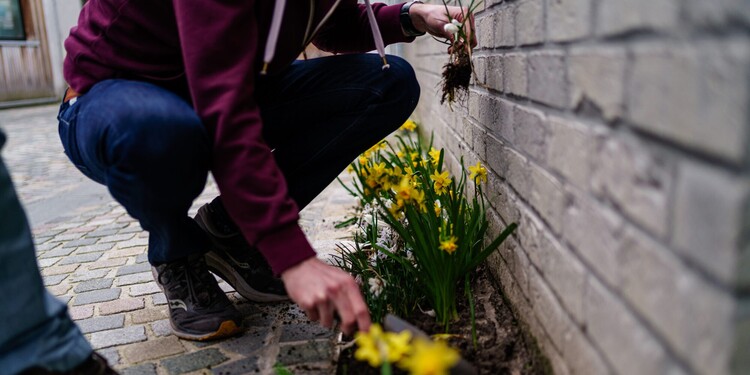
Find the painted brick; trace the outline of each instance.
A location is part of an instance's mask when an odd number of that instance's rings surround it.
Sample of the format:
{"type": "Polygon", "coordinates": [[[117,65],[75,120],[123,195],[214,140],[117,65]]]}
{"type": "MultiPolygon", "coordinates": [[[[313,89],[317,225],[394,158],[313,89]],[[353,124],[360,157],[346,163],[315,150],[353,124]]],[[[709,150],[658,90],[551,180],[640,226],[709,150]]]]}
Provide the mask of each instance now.
{"type": "Polygon", "coordinates": [[[499,91],[504,91],[503,82],[503,55],[495,55],[487,58],[487,70],[486,83],[489,88],[499,91]]]}
{"type": "Polygon", "coordinates": [[[562,231],[562,219],[565,202],[565,193],[561,183],[547,172],[532,163],[529,163],[529,171],[531,182],[531,189],[529,199],[531,205],[548,224],[554,232],[559,233],[562,231]]]}
{"type": "Polygon", "coordinates": [[[679,164],[675,201],[673,237],[674,244],[680,253],[691,259],[726,283],[733,284],[735,281],[739,242],[742,228],[740,226],[746,207],[748,192],[748,183],[729,174],[715,169],[707,165],[686,161],[679,164]]]}
{"type": "Polygon", "coordinates": [[[518,3],[515,10],[516,42],[519,45],[528,45],[541,43],[544,39],[544,27],[543,0],[523,0],[518,3]]]}
{"type": "Polygon", "coordinates": [[[513,95],[524,97],[528,96],[528,83],[527,58],[525,54],[521,53],[513,53],[505,55],[504,61],[504,79],[505,91],[513,95]]]}
{"type": "Polygon", "coordinates": [[[567,327],[565,320],[566,313],[561,307],[559,302],[554,295],[547,284],[535,269],[531,267],[529,281],[529,285],[532,308],[535,313],[537,318],[550,338],[553,344],[558,350],[562,350],[564,344],[563,339],[565,331],[567,327]]]}
{"type": "Polygon", "coordinates": [[[745,140],[748,134],[748,101],[750,97],[746,80],[737,78],[750,76],[750,47],[743,41],[734,40],[724,43],[705,43],[680,48],[666,44],[650,45],[636,48],[632,76],[629,80],[628,95],[629,116],[638,128],[672,140],[686,146],[730,160],[736,161],[742,159],[746,153],[745,140]]]}
{"type": "Polygon", "coordinates": [[[728,293],[713,286],[682,264],[669,250],[637,230],[628,229],[623,237],[622,247],[619,253],[622,270],[622,291],[627,300],[631,301],[636,311],[643,315],[670,344],[681,357],[702,373],[724,373],[720,369],[726,367],[731,350],[733,332],[731,323],[735,305],[728,293]]]}
{"type": "Polygon", "coordinates": [[[685,12],[689,21],[692,23],[702,27],[721,27],[738,22],[747,25],[750,23],[750,8],[745,0],[715,0],[710,2],[698,0],[688,0],[684,2],[685,12]]]}
{"type": "Polygon", "coordinates": [[[586,336],[575,326],[571,326],[565,333],[564,338],[563,357],[570,370],[571,374],[613,374],[613,372],[608,366],[586,336]]]}
{"type": "Polygon", "coordinates": [[[619,267],[617,259],[617,252],[620,232],[623,224],[622,218],[600,204],[572,191],[568,193],[570,198],[563,217],[563,236],[585,260],[589,267],[593,268],[612,285],[619,285],[619,267]]]}
{"type": "Polygon", "coordinates": [[[628,136],[611,137],[605,141],[601,152],[596,155],[595,162],[595,170],[592,180],[592,186],[594,191],[610,200],[635,222],[660,237],[666,237],[668,230],[669,207],[673,190],[675,170],[674,160],[645,145],[636,138],[628,136]]]}
{"type": "Polygon", "coordinates": [[[601,35],[609,35],[623,33],[638,30],[667,30],[676,27],[679,17],[679,2],[676,0],[633,0],[629,1],[607,0],[600,0],[598,8],[599,10],[597,18],[597,33],[601,35]]]}
{"type": "Polygon", "coordinates": [[[494,23],[492,17],[484,17],[476,20],[475,24],[477,33],[477,48],[488,48],[492,46],[492,39],[494,35],[494,23]]]}
{"type": "Polygon", "coordinates": [[[494,13],[495,20],[494,18],[495,25],[493,42],[495,47],[510,47],[515,45],[515,4],[510,2],[494,13]]]}
{"type": "Polygon", "coordinates": [[[491,98],[491,105],[493,109],[493,113],[494,117],[490,124],[485,124],[489,130],[489,132],[498,138],[503,138],[504,140],[512,143],[514,140],[513,119],[514,105],[510,102],[504,99],[491,98]]]}
{"type": "Polygon", "coordinates": [[[585,37],[591,33],[591,24],[592,0],[547,0],[547,39],[552,41],[565,42],[585,37]]]}
{"type": "Polygon", "coordinates": [[[555,51],[550,51],[546,52],[535,52],[530,54],[528,58],[529,96],[532,99],[559,108],[565,108],[568,104],[568,85],[566,79],[566,64],[563,52],[555,51]]]}
{"type": "Polygon", "coordinates": [[[602,350],[614,368],[617,373],[630,374],[662,374],[669,373],[676,365],[648,330],[633,316],[629,312],[625,306],[600,283],[593,278],[589,278],[589,282],[587,287],[585,304],[587,328],[593,340],[602,350]]]}
{"type": "Polygon", "coordinates": [[[129,327],[97,332],[91,334],[90,343],[95,350],[98,349],[137,342],[145,341],[146,339],[145,331],[143,326],[133,326],[129,327]]]}
{"type": "Polygon", "coordinates": [[[546,145],[547,131],[546,117],[543,112],[523,106],[514,106],[513,121],[513,126],[514,144],[531,158],[541,162],[546,160],[547,149],[546,145]]]}
{"type": "Polygon", "coordinates": [[[589,126],[570,120],[552,116],[549,120],[548,154],[547,163],[553,171],[558,173],[569,182],[584,190],[588,188],[600,135],[589,126]]]}
{"type": "Polygon", "coordinates": [[[624,50],[612,47],[608,48],[589,48],[576,48],[571,51],[568,61],[568,75],[570,83],[570,107],[577,108],[592,104],[607,120],[613,120],[621,117],[623,113],[625,93],[625,79],[626,55],[624,50]]]}

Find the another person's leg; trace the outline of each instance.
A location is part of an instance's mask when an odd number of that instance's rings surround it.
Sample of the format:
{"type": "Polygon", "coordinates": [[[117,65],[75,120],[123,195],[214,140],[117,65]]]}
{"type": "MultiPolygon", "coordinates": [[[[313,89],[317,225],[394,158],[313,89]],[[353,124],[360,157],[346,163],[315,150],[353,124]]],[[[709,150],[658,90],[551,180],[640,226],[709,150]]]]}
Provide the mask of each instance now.
{"type": "Polygon", "coordinates": [[[206,235],[187,214],[189,207],[205,186],[210,160],[210,142],[205,128],[189,104],[172,92],[148,83],[122,80],[107,80],[99,83],[72,104],[64,104],[60,113],[60,136],[70,160],[88,177],[107,186],[112,195],[149,233],[148,257],[155,270],[155,276],[168,298],[172,326],[179,337],[202,340],[229,335],[238,332],[241,321],[239,314],[207,270],[203,256],[209,245],[206,235]]]}
{"type": "MultiPolygon", "coordinates": [[[[383,71],[380,57],[372,54],[344,55],[296,62],[279,75],[260,78],[256,87],[264,125],[264,137],[274,150],[275,158],[286,178],[290,194],[302,209],[340,174],[343,169],[358,155],[401,126],[416,107],[420,91],[413,69],[405,60],[394,56],[388,57],[391,68],[383,71]]],[[[256,296],[273,296],[281,282],[272,277],[271,271],[258,251],[249,247],[222,207],[221,200],[218,196],[212,203],[202,206],[195,220],[210,233],[214,244],[213,250],[206,255],[209,267],[225,279],[246,298],[259,300],[256,296]]]]}
{"type": "MultiPolygon", "coordinates": [[[[26,217],[15,193],[8,171],[0,157],[0,212],[2,212],[2,223],[0,227],[0,288],[3,292],[0,296],[0,366],[2,374],[16,374],[21,372],[45,369],[50,371],[66,372],[83,367],[102,370],[108,367],[101,357],[96,356],[78,328],[69,317],[66,305],[49,294],[45,289],[36,261],[32,237],[26,217]]],[[[5,142],[5,135],[0,130],[0,150],[5,142]]]]}

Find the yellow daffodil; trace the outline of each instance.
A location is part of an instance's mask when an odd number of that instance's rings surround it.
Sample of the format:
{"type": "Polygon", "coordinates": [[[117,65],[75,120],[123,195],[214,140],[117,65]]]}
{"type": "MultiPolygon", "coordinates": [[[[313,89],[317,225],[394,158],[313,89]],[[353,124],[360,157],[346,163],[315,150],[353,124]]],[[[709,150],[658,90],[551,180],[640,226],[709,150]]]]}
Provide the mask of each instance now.
{"type": "Polygon", "coordinates": [[[439,201],[435,201],[434,206],[434,211],[436,216],[440,216],[441,212],[441,207],[439,203],[439,201]]]}
{"type": "Polygon", "coordinates": [[[457,250],[458,246],[456,243],[458,239],[454,236],[450,236],[447,240],[442,240],[441,239],[439,248],[451,254],[455,251],[457,250]]]}
{"type": "Polygon", "coordinates": [[[402,210],[404,206],[404,201],[400,199],[399,199],[395,202],[391,203],[391,204],[389,208],[389,212],[394,216],[398,217],[402,210]]]}
{"type": "Polygon", "coordinates": [[[403,159],[404,155],[403,151],[399,150],[396,152],[396,156],[400,159],[403,159]]]}
{"type": "Polygon", "coordinates": [[[433,164],[433,165],[437,166],[437,165],[439,162],[439,160],[441,152],[440,150],[436,150],[435,148],[431,148],[430,152],[429,150],[429,155],[433,164]]]}
{"type": "Polygon", "coordinates": [[[469,166],[470,174],[470,179],[476,183],[487,182],[487,169],[482,166],[480,162],[476,162],[478,163],[474,166],[469,166]]]}
{"type": "Polygon", "coordinates": [[[412,345],[413,351],[411,355],[405,358],[399,363],[399,367],[407,371],[412,375],[448,375],[451,367],[459,361],[460,357],[456,350],[451,348],[442,342],[431,342],[417,338],[412,345]]]}
{"type": "Polygon", "coordinates": [[[436,170],[430,177],[434,182],[434,189],[436,193],[440,195],[445,194],[447,190],[451,183],[451,179],[447,170],[440,173],[436,170]]]}
{"type": "Polygon", "coordinates": [[[394,187],[395,192],[398,199],[406,201],[411,200],[413,187],[408,177],[403,177],[400,184],[394,187]]]}
{"type": "Polygon", "coordinates": [[[409,119],[400,127],[400,130],[413,131],[417,128],[417,126],[415,122],[413,120],[409,119]]]}
{"type": "Polygon", "coordinates": [[[366,165],[368,161],[368,157],[364,155],[360,155],[358,159],[360,165],[362,166],[366,165]]]}
{"type": "Polygon", "coordinates": [[[385,361],[392,363],[400,361],[411,352],[411,333],[407,331],[399,333],[383,332],[379,324],[372,324],[369,332],[360,332],[355,335],[355,340],[357,344],[358,348],[355,352],[355,359],[362,361],[367,361],[370,366],[375,367],[379,367],[385,361]]]}
{"type": "Polygon", "coordinates": [[[352,165],[351,164],[347,166],[346,171],[349,173],[354,173],[355,171],[352,165]]]}

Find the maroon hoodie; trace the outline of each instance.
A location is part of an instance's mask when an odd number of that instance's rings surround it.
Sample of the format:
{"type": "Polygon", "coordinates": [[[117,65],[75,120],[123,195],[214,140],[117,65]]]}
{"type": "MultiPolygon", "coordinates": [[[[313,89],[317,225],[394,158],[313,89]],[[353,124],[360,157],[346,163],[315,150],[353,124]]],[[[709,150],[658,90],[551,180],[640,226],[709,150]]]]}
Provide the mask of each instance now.
{"type": "MultiPolygon", "coordinates": [[[[262,121],[255,97],[254,82],[262,64],[263,53],[274,7],[273,0],[91,0],[83,8],[78,22],[65,42],[67,53],[64,66],[65,79],[76,92],[84,94],[96,83],[105,79],[120,78],[148,81],[169,89],[190,100],[213,139],[212,172],[220,190],[225,207],[248,241],[258,247],[277,275],[315,254],[298,223],[298,208],[288,194],[286,183],[267,144],[262,140],[262,121]]],[[[375,47],[364,5],[358,5],[356,0],[292,0],[286,6],[274,57],[267,70],[272,74],[292,62],[310,41],[322,50],[339,53],[371,51],[375,47]]],[[[373,7],[384,42],[389,44],[414,40],[403,35],[399,20],[400,5],[387,6],[378,2],[373,7]]]]}

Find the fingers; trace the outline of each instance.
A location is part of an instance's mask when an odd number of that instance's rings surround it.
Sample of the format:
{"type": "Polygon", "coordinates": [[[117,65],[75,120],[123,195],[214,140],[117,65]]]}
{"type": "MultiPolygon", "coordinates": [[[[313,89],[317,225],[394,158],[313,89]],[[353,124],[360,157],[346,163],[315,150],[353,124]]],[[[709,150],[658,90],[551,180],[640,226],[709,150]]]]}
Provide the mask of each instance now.
{"type": "Polygon", "coordinates": [[[334,307],[330,301],[327,300],[317,305],[317,309],[320,317],[320,321],[321,325],[327,328],[332,328],[333,324],[333,317],[334,307]]]}

